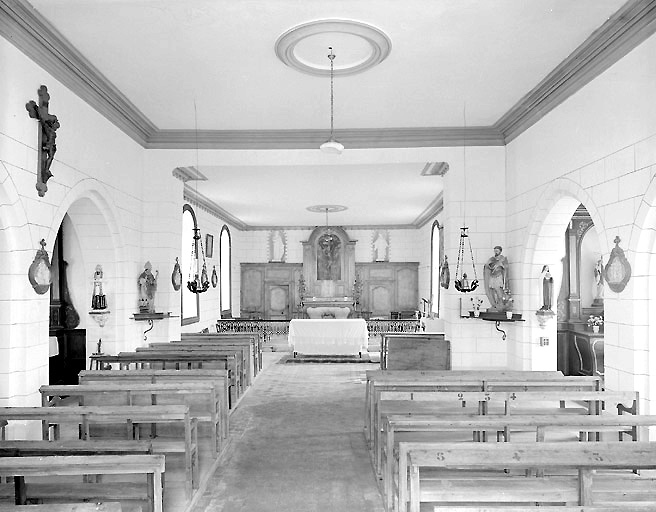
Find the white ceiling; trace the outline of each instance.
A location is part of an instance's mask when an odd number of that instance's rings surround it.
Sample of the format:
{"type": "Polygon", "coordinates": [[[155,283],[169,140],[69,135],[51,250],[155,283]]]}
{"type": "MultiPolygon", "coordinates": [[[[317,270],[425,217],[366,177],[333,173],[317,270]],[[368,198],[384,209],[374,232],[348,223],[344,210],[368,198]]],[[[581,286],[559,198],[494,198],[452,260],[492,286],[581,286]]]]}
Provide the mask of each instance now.
{"type": "MultiPolygon", "coordinates": [[[[375,67],[355,75],[335,77],[335,129],[338,140],[341,130],[359,130],[493,127],[499,122],[617,11],[625,0],[336,0],[320,2],[315,0],[30,0],[39,15],[88,61],[157,131],[180,130],[187,132],[187,142],[195,140],[188,132],[199,132],[271,130],[284,136],[284,130],[316,131],[328,138],[330,126],[329,78],[302,73],[284,64],[274,53],[277,38],[297,25],[321,19],[356,20],[373,26],[385,33],[391,42],[390,55],[375,67]]],[[[340,165],[331,167],[322,156],[306,165],[225,165],[217,152],[215,158],[203,153],[201,170],[210,180],[187,184],[248,226],[291,226],[324,224],[317,214],[304,211],[312,204],[338,204],[348,206],[348,211],[331,215],[331,223],[342,225],[405,225],[415,223],[440,194],[442,178],[419,175],[426,162],[340,165]]],[[[349,37],[328,33],[302,48],[306,56],[317,50],[326,59],[328,43],[334,46],[336,69],[341,55],[349,55],[349,37]]],[[[178,166],[194,165],[182,159],[178,166]]]]}

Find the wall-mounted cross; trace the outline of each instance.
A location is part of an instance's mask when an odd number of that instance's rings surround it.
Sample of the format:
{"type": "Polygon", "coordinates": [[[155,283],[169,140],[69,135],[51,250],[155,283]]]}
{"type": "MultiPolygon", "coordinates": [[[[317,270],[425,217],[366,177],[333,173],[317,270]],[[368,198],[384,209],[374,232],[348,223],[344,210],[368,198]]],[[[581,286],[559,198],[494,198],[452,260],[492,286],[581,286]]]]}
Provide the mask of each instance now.
{"type": "Polygon", "coordinates": [[[36,186],[39,196],[43,197],[47,189],[47,181],[52,175],[50,169],[56,150],[56,130],[61,126],[57,118],[58,117],[48,112],[50,96],[45,85],[42,85],[38,90],[38,105],[35,101],[31,100],[25,105],[30,117],[39,121],[40,128],[38,134],[38,159],[37,182],[36,186]]]}

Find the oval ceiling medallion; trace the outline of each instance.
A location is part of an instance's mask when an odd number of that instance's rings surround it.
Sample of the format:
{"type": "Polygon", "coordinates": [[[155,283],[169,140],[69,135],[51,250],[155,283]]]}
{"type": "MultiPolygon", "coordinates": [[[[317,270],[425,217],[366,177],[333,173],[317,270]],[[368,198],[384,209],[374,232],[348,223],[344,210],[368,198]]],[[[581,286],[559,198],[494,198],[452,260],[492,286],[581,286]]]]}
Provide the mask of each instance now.
{"type": "Polygon", "coordinates": [[[348,209],[348,207],[340,205],[314,205],[312,206],[308,206],[306,209],[311,212],[322,213],[328,213],[339,212],[344,211],[348,209]]]}
{"type": "Polygon", "coordinates": [[[332,47],[335,55],[334,66],[334,74],[343,76],[356,74],[368,70],[383,61],[391,52],[391,42],[388,36],[379,29],[361,22],[337,19],[329,19],[305,23],[292,28],[279,37],[275,45],[275,53],[283,63],[301,72],[313,75],[322,76],[330,74],[330,61],[326,58],[328,54],[328,47],[332,47]]]}

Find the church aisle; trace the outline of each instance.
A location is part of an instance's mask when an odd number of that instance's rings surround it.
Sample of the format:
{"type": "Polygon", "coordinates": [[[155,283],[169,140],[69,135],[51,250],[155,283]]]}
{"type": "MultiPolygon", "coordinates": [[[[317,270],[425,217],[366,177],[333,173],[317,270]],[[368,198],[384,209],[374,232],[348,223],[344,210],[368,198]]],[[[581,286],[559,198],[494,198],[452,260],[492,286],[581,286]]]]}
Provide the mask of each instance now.
{"type": "Polygon", "coordinates": [[[370,364],[286,364],[279,362],[284,353],[265,353],[268,365],[245,396],[231,417],[231,441],[223,462],[209,481],[205,492],[194,508],[194,512],[313,512],[382,512],[384,508],[372,469],[363,434],[364,388],[364,372],[377,366],[370,364]]]}

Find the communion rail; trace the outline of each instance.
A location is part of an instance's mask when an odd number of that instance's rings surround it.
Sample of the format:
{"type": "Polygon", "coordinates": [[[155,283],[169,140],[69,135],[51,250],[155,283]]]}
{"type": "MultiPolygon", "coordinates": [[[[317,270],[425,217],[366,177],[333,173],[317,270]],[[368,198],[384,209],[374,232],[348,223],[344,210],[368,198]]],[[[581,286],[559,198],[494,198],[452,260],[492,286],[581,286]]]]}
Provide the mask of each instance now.
{"type": "MultiPolygon", "coordinates": [[[[219,333],[258,333],[264,342],[268,342],[273,335],[289,335],[289,320],[264,320],[242,319],[221,319],[216,322],[216,331],[219,333]]],[[[416,319],[370,319],[366,320],[368,332],[370,337],[384,333],[392,333],[416,332],[420,330],[420,321],[416,319]]]]}

